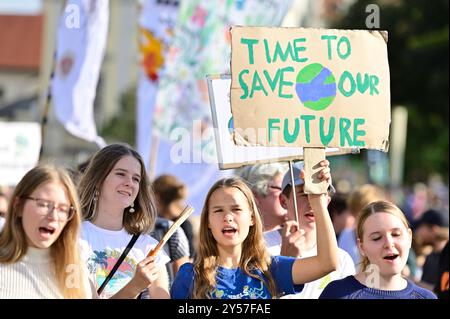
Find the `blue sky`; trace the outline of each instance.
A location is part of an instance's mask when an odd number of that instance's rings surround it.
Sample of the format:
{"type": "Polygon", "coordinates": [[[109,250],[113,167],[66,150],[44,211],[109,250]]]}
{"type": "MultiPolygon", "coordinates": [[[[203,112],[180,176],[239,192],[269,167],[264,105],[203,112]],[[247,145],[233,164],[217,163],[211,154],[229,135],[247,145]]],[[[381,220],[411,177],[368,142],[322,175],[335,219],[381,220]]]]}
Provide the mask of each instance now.
{"type": "Polygon", "coordinates": [[[42,12],[42,7],[43,5],[42,0],[0,0],[0,14],[11,14],[18,15],[25,14],[23,15],[36,14],[42,12]]]}

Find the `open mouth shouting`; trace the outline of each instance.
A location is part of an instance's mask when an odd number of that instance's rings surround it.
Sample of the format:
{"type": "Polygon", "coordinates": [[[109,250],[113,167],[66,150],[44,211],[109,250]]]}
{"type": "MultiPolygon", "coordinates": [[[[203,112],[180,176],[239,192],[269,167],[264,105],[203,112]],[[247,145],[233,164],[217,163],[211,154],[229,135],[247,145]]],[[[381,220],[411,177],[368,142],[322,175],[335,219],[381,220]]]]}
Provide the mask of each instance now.
{"type": "Polygon", "coordinates": [[[383,257],[383,259],[389,262],[394,262],[399,256],[399,254],[398,254],[393,253],[389,254],[383,257]]]}
{"type": "Polygon", "coordinates": [[[237,230],[236,228],[229,226],[222,228],[222,233],[223,233],[225,237],[227,237],[231,238],[236,234],[237,230]]]}
{"type": "Polygon", "coordinates": [[[53,235],[56,230],[56,228],[48,225],[48,226],[39,227],[39,232],[40,236],[44,239],[48,239],[53,235]]]}

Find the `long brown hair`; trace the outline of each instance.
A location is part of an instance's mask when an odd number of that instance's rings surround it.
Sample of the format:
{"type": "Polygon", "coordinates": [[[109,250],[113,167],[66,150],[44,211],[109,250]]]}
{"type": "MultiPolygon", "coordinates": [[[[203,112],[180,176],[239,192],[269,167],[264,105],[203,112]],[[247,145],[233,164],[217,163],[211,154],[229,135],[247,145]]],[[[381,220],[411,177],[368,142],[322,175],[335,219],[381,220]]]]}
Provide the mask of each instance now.
{"type": "MultiPolygon", "coordinates": [[[[385,201],[375,201],[365,206],[362,210],[359,217],[356,228],[357,236],[358,240],[361,242],[363,241],[364,231],[364,224],[367,219],[372,215],[379,213],[387,213],[397,217],[402,221],[406,228],[406,229],[410,229],[407,219],[402,211],[395,205],[389,202],[385,201]]],[[[361,263],[361,270],[363,273],[370,264],[370,262],[367,256],[362,256],[361,263]]]]}
{"type": "Polygon", "coordinates": [[[50,165],[42,165],[34,168],[27,172],[15,188],[9,204],[7,219],[3,230],[0,234],[0,263],[18,263],[27,252],[28,246],[25,232],[22,225],[22,221],[20,216],[25,204],[24,198],[32,194],[35,189],[44,184],[50,182],[56,182],[60,183],[64,186],[72,207],[76,210],[73,218],[69,220],[54,243],[50,246],[50,253],[53,263],[56,280],[64,298],[86,298],[86,293],[84,285],[84,271],[74,273],[79,274],[79,278],[75,278],[81,284],[73,288],[66,287],[66,280],[69,276],[74,280],[74,274],[66,271],[68,265],[77,265],[82,266],[79,250],[78,240],[81,221],[79,200],[76,189],[68,173],[65,169],[50,165]]]}
{"type": "Polygon", "coordinates": [[[123,226],[129,234],[147,233],[153,228],[156,218],[156,210],[154,197],[145,168],[144,162],[139,154],[129,146],[125,144],[112,144],[103,148],[94,154],[80,180],[78,189],[80,195],[82,214],[85,220],[93,220],[96,216],[97,212],[94,198],[96,193],[98,193],[104,181],[115,165],[123,156],[132,156],[141,164],[141,174],[139,190],[134,206],[134,212],[124,214],[123,219],[123,226]]]}
{"type": "Polygon", "coordinates": [[[265,247],[262,224],[252,192],[245,183],[240,178],[235,177],[231,178],[225,178],[218,181],[212,186],[207,195],[200,219],[200,239],[198,256],[194,265],[195,277],[195,282],[193,292],[193,298],[210,298],[208,292],[217,284],[215,279],[219,258],[219,253],[216,240],[208,226],[209,211],[208,209],[210,199],[215,190],[233,187],[241,191],[247,199],[254,221],[254,225],[250,227],[249,233],[243,243],[241,256],[239,266],[246,274],[262,281],[267,286],[269,291],[273,297],[277,296],[274,280],[269,270],[271,262],[271,258],[265,247]],[[267,279],[267,281],[252,272],[259,269],[267,279]]]}

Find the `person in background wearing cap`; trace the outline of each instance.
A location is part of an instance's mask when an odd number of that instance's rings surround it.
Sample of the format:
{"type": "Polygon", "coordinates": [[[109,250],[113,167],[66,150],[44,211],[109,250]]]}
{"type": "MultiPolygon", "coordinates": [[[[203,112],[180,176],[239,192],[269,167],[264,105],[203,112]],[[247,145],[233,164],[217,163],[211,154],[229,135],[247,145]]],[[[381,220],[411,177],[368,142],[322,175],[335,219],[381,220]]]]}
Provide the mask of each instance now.
{"type": "MultiPolygon", "coordinates": [[[[298,162],[293,165],[294,185],[295,183],[298,215],[298,224],[296,221],[294,203],[292,194],[291,177],[289,170],[284,176],[281,185],[282,191],[280,198],[281,206],[287,210],[287,221],[279,234],[277,241],[273,241],[269,251],[275,255],[279,255],[290,256],[300,258],[312,257],[317,255],[317,240],[315,216],[308,199],[308,195],[304,193],[304,181],[300,176],[300,172],[303,168],[303,162],[298,162]]],[[[339,247],[338,252],[339,262],[336,270],[314,281],[305,284],[304,288],[299,294],[285,296],[285,298],[312,299],[317,299],[325,287],[329,282],[355,274],[355,269],[351,256],[339,247]]],[[[329,162],[325,160],[321,162],[321,166],[328,166],[329,162]]],[[[330,184],[329,191],[334,191],[334,187],[330,184]]],[[[330,201],[330,197],[327,193],[327,205],[330,201]]]]}
{"type": "Polygon", "coordinates": [[[441,251],[442,251],[449,238],[449,230],[448,215],[443,212],[433,209],[429,209],[423,213],[419,220],[413,223],[413,228],[415,239],[419,245],[424,246],[428,245],[432,247],[431,253],[426,256],[423,266],[421,281],[417,284],[432,291],[438,279],[439,261],[441,251]]]}

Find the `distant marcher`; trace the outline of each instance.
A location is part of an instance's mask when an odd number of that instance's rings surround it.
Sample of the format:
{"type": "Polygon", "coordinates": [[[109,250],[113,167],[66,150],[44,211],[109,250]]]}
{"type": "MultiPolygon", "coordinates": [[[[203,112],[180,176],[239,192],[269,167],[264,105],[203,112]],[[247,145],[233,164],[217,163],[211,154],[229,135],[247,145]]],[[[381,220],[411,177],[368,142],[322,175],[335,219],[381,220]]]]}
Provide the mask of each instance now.
{"type": "MultiPolygon", "coordinates": [[[[169,287],[170,287],[176,274],[181,266],[185,263],[190,261],[189,256],[189,245],[188,240],[182,228],[178,228],[163,247],[163,248],[170,259],[170,262],[166,264],[166,268],[169,276],[169,287]]],[[[162,239],[169,229],[173,222],[167,219],[160,217],[158,217],[155,224],[154,230],[149,234],[154,238],[159,241],[162,239]]]]}
{"type": "Polygon", "coordinates": [[[361,271],[354,276],[349,276],[343,279],[330,282],[321,295],[320,299],[436,299],[435,295],[430,291],[418,286],[408,279],[402,276],[402,271],[406,264],[412,240],[412,232],[402,211],[392,203],[385,201],[376,201],[368,205],[362,210],[357,223],[357,240],[362,259],[361,271]]]}
{"type": "Polygon", "coordinates": [[[357,238],[355,226],[358,221],[361,210],[367,205],[374,201],[385,200],[387,199],[386,195],[383,189],[377,186],[369,184],[365,184],[358,188],[349,195],[348,200],[348,207],[355,220],[354,225],[350,228],[344,229],[341,233],[338,240],[338,246],[347,252],[351,257],[357,270],[361,261],[361,259],[357,244],[357,238]]]}
{"type": "Polygon", "coordinates": [[[448,241],[449,237],[449,225],[448,214],[434,209],[429,209],[422,214],[419,220],[413,222],[413,226],[414,236],[419,245],[424,246],[432,246],[432,251],[425,257],[425,261],[422,268],[422,273],[420,285],[428,289],[432,290],[438,280],[439,259],[442,250],[448,241]]]}
{"type": "Polygon", "coordinates": [[[355,217],[351,213],[348,207],[347,202],[347,197],[343,194],[338,193],[336,194],[332,194],[331,200],[328,206],[328,210],[329,210],[334,229],[336,233],[336,236],[338,240],[340,235],[344,229],[351,229],[354,227],[355,217]]]}
{"type": "MultiPolygon", "coordinates": [[[[176,220],[186,206],[185,201],[188,194],[187,186],[176,177],[168,174],[163,174],[156,178],[152,184],[157,201],[157,207],[158,215],[169,220],[174,221],[176,220]]],[[[189,246],[189,257],[192,262],[196,255],[195,242],[195,235],[192,224],[189,218],[181,225],[181,227],[187,238],[189,246]]]]}
{"type": "Polygon", "coordinates": [[[0,299],[7,298],[45,299],[50,298],[91,298],[94,294],[88,280],[88,274],[80,257],[78,240],[81,221],[80,207],[76,189],[69,175],[64,169],[51,166],[42,165],[28,171],[15,188],[9,205],[7,221],[0,235],[0,299]]]}

